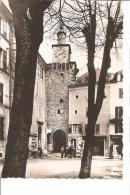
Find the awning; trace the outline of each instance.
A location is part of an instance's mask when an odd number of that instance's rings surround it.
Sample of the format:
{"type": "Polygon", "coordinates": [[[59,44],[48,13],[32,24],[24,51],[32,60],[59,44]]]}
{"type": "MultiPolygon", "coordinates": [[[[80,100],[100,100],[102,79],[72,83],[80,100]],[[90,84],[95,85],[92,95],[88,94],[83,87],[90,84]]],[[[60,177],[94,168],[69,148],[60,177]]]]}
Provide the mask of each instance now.
{"type": "Polygon", "coordinates": [[[82,134],[67,134],[67,137],[70,139],[82,138],[83,137],[82,134]]]}
{"type": "Polygon", "coordinates": [[[30,137],[37,137],[37,134],[35,133],[30,133],[30,137]]]}
{"type": "MultiPolygon", "coordinates": [[[[94,136],[94,139],[105,139],[106,137],[106,135],[97,135],[99,136],[94,136]]],[[[83,140],[85,140],[85,136],[82,136],[83,140]]]]}
{"type": "Polygon", "coordinates": [[[123,119],[121,118],[115,118],[108,120],[112,123],[122,123],[123,121],[123,119]]]}
{"type": "Polygon", "coordinates": [[[113,139],[122,139],[123,136],[118,134],[119,135],[111,135],[109,136],[113,139]]]}

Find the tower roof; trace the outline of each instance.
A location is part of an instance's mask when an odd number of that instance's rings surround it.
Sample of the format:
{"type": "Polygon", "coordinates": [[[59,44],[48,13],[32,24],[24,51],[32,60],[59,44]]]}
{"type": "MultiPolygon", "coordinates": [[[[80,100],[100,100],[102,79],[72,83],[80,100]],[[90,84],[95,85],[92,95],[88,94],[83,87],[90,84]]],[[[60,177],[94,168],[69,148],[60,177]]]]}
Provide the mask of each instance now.
{"type": "Polygon", "coordinates": [[[58,34],[57,32],[57,37],[58,35],[63,33],[65,36],[66,34],[65,30],[64,32],[64,27],[63,23],[61,23],[59,29],[58,34]]]}

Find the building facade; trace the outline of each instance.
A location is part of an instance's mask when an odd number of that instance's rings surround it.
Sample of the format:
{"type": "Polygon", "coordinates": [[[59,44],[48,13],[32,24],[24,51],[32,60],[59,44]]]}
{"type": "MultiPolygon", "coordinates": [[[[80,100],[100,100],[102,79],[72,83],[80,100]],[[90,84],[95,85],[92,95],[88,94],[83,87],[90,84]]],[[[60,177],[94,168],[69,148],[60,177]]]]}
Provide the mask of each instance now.
{"type": "Polygon", "coordinates": [[[123,147],[123,113],[123,73],[121,70],[114,75],[114,77],[113,81],[110,86],[111,87],[110,96],[111,94],[110,103],[110,112],[109,129],[109,133],[110,143],[111,141],[114,145],[114,153],[117,154],[119,149],[118,150],[119,146],[123,147]],[[117,147],[117,151],[116,149],[117,147]]]}
{"type": "Polygon", "coordinates": [[[0,157],[2,157],[5,152],[5,146],[8,133],[9,119],[10,115],[11,103],[11,87],[12,81],[11,72],[10,49],[12,46],[11,38],[12,34],[11,25],[12,27],[12,16],[10,11],[5,5],[3,1],[0,1],[0,157]]]}
{"type": "Polygon", "coordinates": [[[68,85],[73,84],[75,83],[76,79],[76,75],[78,71],[77,67],[76,62],[72,62],[70,61],[71,55],[71,46],[68,44],[66,44],[66,34],[62,26],[60,26],[60,30],[57,34],[57,44],[53,45],[52,44],[53,54],[53,60],[51,64],[48,64],[46,72],[46,100],[47,104],[46,107],[47,129],[47,138],[48,150],[57,152],[61,150],[60,149],[62,145],[66,145],[67,139],[67,133],[69,126],[69,96],[68,85]]]}
{"type": "MultiPolygon", "coordinates": [[[[38,55],[37,61],[36,78],[35,82],[34,99],[32,123],[29,142],[29,151],[36,153],[39,146],[43,151],[47,145],[48,151],[60,152],[61,146],[74,145],[77,151],[83,149],[85,132],[87,127],[87,89],[87,81],[88,77],[85,73],[82,77],[82,83],[77,82],[76,75],[78,71],[76,62],[71,61],[71,46],[66,43],[66,34],[61,24],[58,34],[57,32],[57,44],[52,45],[53,55],[52,64],[46,64],[42,57],[38,55]]],[[[3,156],[5,152],[5,148],[8,132],[10,113],[12,102],[14,83],[14,77],[16,54],[16,48],[13,25],[12,15],[7,5],[4,1],[0,1],[0,156],[3,156]]],[[[123,100],[122,78],[123,79],[122,71],[121,71],[113,75],[108,75],[103,104],[101,111],[96,124],[95,134],[94,155],[108,155],[111,142],[114,144],[114,152],[117,153],[116,148],[122,144],[122,138],[123,130],[122,126],[123,100]]],[[[99,69],[97,72],[97,79],[99,76],[99,69]]]]}
{"type": "MultiPolygon", "coordinates": [[[[9,11],[8,1],[2,0],[4,1],[0,1],[0,157],[3,157],[5,153],[5,149],[8,133],[9,122],[10,118],[10,114],[13,97],[14,81],[15,77],[14,72],[15,72],[16,50],[16,44],[15,40],[12,15],[10,9],[9,11]]],[[[45,127],[45,74],[46,64],[42,57],[38,53],[37,61],[36,78],[35,82],[34,99],[33,111],[31,131],[30,130],[29,149],[30,151],[35,152],[38,150],[38,147],[44,148],[46,144],[45,127]]]]}
{"type": "MultiPolygon", "coordinates": [[[[94,151],[94,155],[103,155],[108,156],[109,154],[109,150],[111,142],[113,142],[114,146],[114,152],[117,156],[118,153],[116,149],[118,146],[122,146],[122,137],[123,131],[122,126],[122,122],[123,106],[122,108],[123,100],[123,91],[122,82],[123,76],[121,71],[120,71],[113,76],[113,78],[109,78],[110,80],[111,81],[107,81],[105,88],[105,92],[103,104],[96,124],[95,133],[94,151]]],[[[72,143],[75,147],[77,151],[83,148],[84,140],[84,138],[87,126],[88,98],[87,99],[88,88],[87,83],[81,84],[82,83],[74,85],[69,86],[69,123],[68,142],[72,143]]]]}
{"type": "Polygon", "coordinates": [[[30,134],[29,144],[29,148],[31,152],[37,152],[38,148],[40,147],[44,152],[46,145],[46,132],[45,125],[46,121],[45,116],[46,118],[45,111],[46,107],[45,92],[45,76],[46,64],[40,54],[38,54],[37,61],[36,77],[35,81],[34,98],[33,109],[32,122],[30,134]]]}

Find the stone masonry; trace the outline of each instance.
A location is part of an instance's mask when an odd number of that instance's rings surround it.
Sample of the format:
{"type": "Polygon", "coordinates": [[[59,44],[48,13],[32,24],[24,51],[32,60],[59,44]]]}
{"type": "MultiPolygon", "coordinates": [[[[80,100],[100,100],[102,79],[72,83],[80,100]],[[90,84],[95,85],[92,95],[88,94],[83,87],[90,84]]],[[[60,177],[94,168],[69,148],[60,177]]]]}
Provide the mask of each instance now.
{"type": "Polygon", "coordinates": [[[71,62],[69,63],[61,63],[63,64],[57,63],[53,63],[48,65],[48,68],[46,72],[46,88],[47,108],[47,128],[51,129],[54,131],[58,129],[64,130],[66,132],[68,128],[69,114],[69,96],[68,85],[73,84],[75,83],[77,70],[76,64],[75,62],[71,62]]]}

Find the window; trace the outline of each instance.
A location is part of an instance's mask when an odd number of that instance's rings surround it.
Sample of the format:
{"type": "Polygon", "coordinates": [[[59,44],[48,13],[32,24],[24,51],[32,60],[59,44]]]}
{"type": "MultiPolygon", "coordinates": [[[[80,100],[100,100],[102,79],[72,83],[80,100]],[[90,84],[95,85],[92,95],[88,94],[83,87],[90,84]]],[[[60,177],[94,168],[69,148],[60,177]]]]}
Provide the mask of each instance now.
{"type": "Polygon", "coordinates": [[[32,148],[35,149],[37,145],[36,146],[36,142],[32,142],[32,148]]]}
{"type": "Polygon", "coordinates": [[[119,88],[119,97],[120,99],[123,98],[123,89],[121,88],[119,88]]]}
{"type": "Polygon", "coordinates": [[[119,119],[123,117],[123,107],[115,107],[115,118],[119,119]]]}
{"type": "Polygon", "coordinates": [[[68,134],[72,133],[72,125],[69,125],[68,134]]]}
{"type": "Polygon", "coordinates": [[[63,72],[62,74],[61,72],[60,74],[63,79],[64,75],[63,72]]]}
{"type": "Polygon", "coordinates": [[[123,107],[116,107],[115,110],[115,118],[117,119],[121,119],[117,121],[116,120],[115,127],[115,133],[122,133],[123,131],[122,123],[123,111],[123,107]]]}
{"type": "Polygon", "coordinates": [[[73,127],[73,133],[78,134],[82,134],[82,124],[74,124],[73,127]]]}
{"type": "Polygon", "coordinates": [[[117,75],[117,82],[121,82],[122,80],[122,75],[123,74],[119,73],[117,75]]]}
{"type": "Polygon", "coordinates": [[[51,144],[51,133],[48,133],[47,136],[47,144],[51,144]]]}
{"type": "Polygon", "coordinates": [[[58,114],[60,114],[60,109],[58,109],[58,114]]]}
{"type": "Polygon", "coordinates": [[[43,78],[43,68],[44,67],[40,66],[40,77],[43,78]]]}
{"type": "Polygon", "coordinates": [[[65,101],[62,99],[60,99],[60,103],[63,103],[65,101]]]}
{"type": "Polygon", "coordinates": [[[100,125],[98,124],[96,124],[95,133],[97,135],[101,134],[100,133],[100,125]]]}
{"type": "Polygon", "coordinates": [[[3,50],[3,69],[6,70],[7,70],[7,52],[3,50]]]}
{"type": "Polygon", "coordinates": [[[75,114],[77,114],[77,110],[75,110],[75,114]]]}
{"type": "Polygon", "coordinates": [[[4,19],[3,22],[3,34],[7,39],[7,23],[4,19]]]}
{"type": "Polygon", "coordinates": [[[76,99],[80,98],[78,97],[80,96],[76,95],[76,99]]]}
{"type": "Polygon", "coordinates": [[[0,83],[0,104],[3,104],[3,85],[4,84],[0,83]]]}
{"type": "Polygon", "coordinates": [[[115,123],[115,133],[123,133],[123,130],[122,121],[115,123]]]}
{"type": "Polygon", "coordinates": [[[87,133],[88,129],[87,128],[88,124],[85,124],[85,135],[87,135],[88,131],[87,133]]]}
{"type": "Polygon", "coordinates": [[[3,140],[4,138],[4,134],[3,130],[4,124],[4,119],[2,118],[0,118],[0,140],[3,140]]]}
{"type": "Polygon", "coordinates": [[[79,128],[79,134],[82,134],[82,125],[80,123],[79,128]]]}

